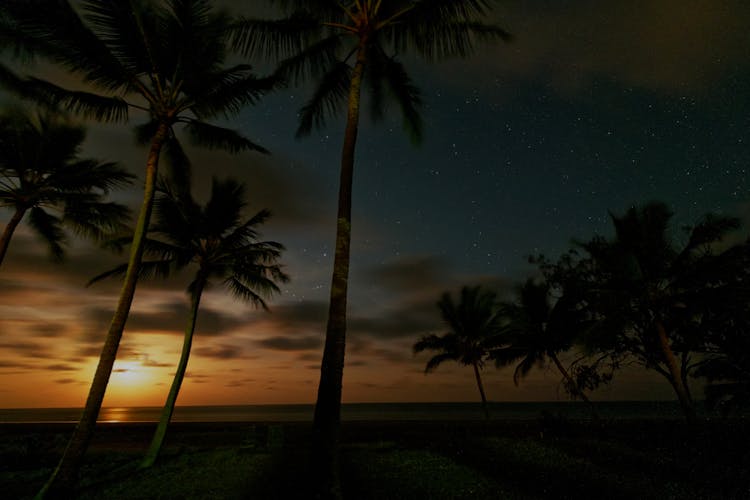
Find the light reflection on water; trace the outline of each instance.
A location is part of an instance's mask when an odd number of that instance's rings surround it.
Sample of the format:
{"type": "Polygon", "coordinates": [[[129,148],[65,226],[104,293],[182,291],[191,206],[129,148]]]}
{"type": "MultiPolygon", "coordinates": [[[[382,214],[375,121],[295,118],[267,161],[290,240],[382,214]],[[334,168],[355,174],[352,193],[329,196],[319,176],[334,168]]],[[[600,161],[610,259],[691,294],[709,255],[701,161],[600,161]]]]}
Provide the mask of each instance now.
{"type": "MultiPolygon", "coordinates": [[[[483,417],[479,403],[363,403],[359,404],[343,404],[342,409],[342,419],[350,421],[382,420],[475,420],[483,417]]],[[[291,405],[200,406],[176,407],[172,420],[178,422],[312,422],[313,405],[307,404],[291,405]]],[[[543,411],[572,418],[587,418],[589,414],[586,406],[579,402],[540,402],[536,403],[490,403],[489,408],[493,419],[529,420],[539,418],[543,411]]],[[[598,414],[605,418],[625,419],[640,418],[677,418],[681,415],[679,405],[675,402],[602,402],[596,404],[598,414]]],[[[50,408],[46,409],[0,409],[0,422],[42,422],[46,423],[61,422],[77,422],[80,418],[82,409],[72,408],[50,408]]],[[[144,422],[158,422],[161,411],[161,407],[111,407],[101,409],[98,421],[105,423],[144,422]]]]}

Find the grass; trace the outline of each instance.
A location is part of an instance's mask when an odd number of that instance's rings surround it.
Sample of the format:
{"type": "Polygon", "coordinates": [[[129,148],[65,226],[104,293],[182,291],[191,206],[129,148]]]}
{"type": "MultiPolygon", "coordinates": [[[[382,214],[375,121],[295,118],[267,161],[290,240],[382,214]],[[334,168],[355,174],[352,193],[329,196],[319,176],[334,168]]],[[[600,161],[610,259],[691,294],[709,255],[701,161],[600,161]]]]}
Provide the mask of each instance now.
{"type": "MultiPolygon", "coordinates": [[[[750,499],[750,430],[747,420],[707,422],[690,429],[680,422],[658,421],[612,422],[595,426],[589,423],[558,422],[552,427],[545,422],[395,422],[345,423],[342,434],[342,486],[346,499],[541,499],[545,498],[670,499],[750,499]]],[[[149,439],[152,425],[105,426],[98,430],[80,479],[80,499],[147,499],[258,499],[311,498],[308,455],[309,429],[306,424],[176,424],[170,432],[163,455],[152,469],[140,470],[136,467],[149,439]]],[[[67,426],[1,426],[0,431],[0,486],[4,498],[30,498],[42,484],[57,460],[71,428],[67,426]]]]}

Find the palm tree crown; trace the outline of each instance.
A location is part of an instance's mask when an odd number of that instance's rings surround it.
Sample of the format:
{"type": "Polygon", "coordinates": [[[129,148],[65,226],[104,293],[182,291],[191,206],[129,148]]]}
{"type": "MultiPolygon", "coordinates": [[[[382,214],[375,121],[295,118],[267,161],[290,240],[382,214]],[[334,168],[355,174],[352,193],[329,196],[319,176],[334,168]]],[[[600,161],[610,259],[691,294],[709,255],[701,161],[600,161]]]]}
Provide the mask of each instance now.
{"type": "Polygon", "coordinates": [[[474,52],[476,42],[497,39],[509,40],[511,35],[498,27],[484,23],[489,9],[489,2],[482,0],[392,0],[345,2],[337,0],[291,0],[278,2],[292,11],[288,18],[275,21],[241,19],[235,26],[235,45],[246,54],[282,58],[277,74],[297,85],[312,77],[317,83],[317,88],[301,111],[298,135],[307,135],[312,129],[325,126],[328,120],[352,104],[352,82],[356,82],[358,95],[360,82],[369,90],[369,108],[371,119],[378,120],[384,117],[385,102],[392,101],[402,114],[404,128],[414,142],[422,138],[422,124],[419,109],[421,105],[420,91],[412,82],[405,67],[397,58],[409,51],[428,61],[457,57],[466,57],[474,52]]]}
{"type": "MultiPolygon", "coordinates": [[[[141,276],[165,276],[189,266],[196,267],[195,275],[188,288],[191,305],[184,338],[182,353],[161,417],[150,446],[141,467],[150,467],[158,456],[170,421],[187,367],[202,294],[215,278],[236,296],[257,306],[267,308],[263,297],[280,291],[276,283],[289,280],[276,262],[284,248],[281,244],[271,241],[257,241],[257,227],[266,221],[271,214],[265,209],[244,221],[242,212],[246,206],[244,185],[230,179],[223,182],[213,179],[211,197],[204,207],[195,202],[186,191],[175,192],[163,183],[156,201],[155,220],[149,232],[152,238],[146,241],[146,254],[154,259],[142,262],[141,276]]],[[[94,278],[92,282],[113,275],[126,273],[127,263],[94,278]]]]}
{"type": "Polygon", "coordinates": [[[161,125],[167,128],[167,139],[174,139],[173,125],[181,123],[190,140],[200,146],[217,147],[233,151],[264,149],[231,130],[209,124],[205,120],[238,113],[244,105],[253,103],[273,86],[274,80],[256,78],[247,64],[223,66],[229,54],[226,41],[230,19],[224,14],[215,11],[207,0],[174,0],[157,2],[148,0],[82,0],[78,11],[66,0],[8,0],[0,9],[4,22],[0,24],[0,40],[52,61],[80,78],[85,85],[99,93],[82,90],[71,91],[47,81],[32,77],[26,77],[27,95],[100,121],[128,121],[130,108],[145,112],[149,120],[135,129],[140,142],[150,142],[161,125]]]}
{"type": "Polygon", "coordinates": [[[48,243],[52,256],[59,259],[63,256],[66,237],[63,227],[67,226],[78,234],[96,239],[101,239],[121,228],[131,214],[124,205],[105,201],[105,197],[112,189],[128,185],[134,176],[116,164],[80,157],[80,149],[85,137],[85,129],[73,125],[61,116],[48,113],[31,114],[16,109],[5,111],[0,117],[0,208],[7,208],[14,212],[0,239],[0,265],[5,255],[13,232],[27,212],[30,226],[48,243]]]}
{"type": "Polygon", "coordinates": [[[427,350],[438,352],[428,360],[424,373],[429,373],[445,361],[452,360],[464,365],[473,367],[482,402],[486,413],[486,397],[479,372],[493,350],[501,346],[504,340],[501,334],[503,330],[502,317],[498,314],[496,293],[478,287],[463,287],[460,293],[459,303],[455,303],[450,293],[444,293],[437,305],[444,323],[448,327],[448,331],[441,335],[431,334],[423,337],[413,345],[414,354],[427,350]]]}
{"type": "MultiPolygon", "coordinates": [[[[188,288],[190,294],[212,284],[212,280],[220,280],[221,284],[237,297],[266,309],[263,297],[280,291],[275,282],[286,282],[288,277],[275,262],[283,250],[283,245],[273,241],[257,241],[258,236],[257,227],[265,223],[271,214],[268,210],[261,210],[249,218],[243,220],[243,213],[247,206],[245,186],[232,179],[221,181],[213,178],[209,201],[203,207],[191,197],[164,182],[160,184],[155,204],[155,216],[150,228],[145,252],[147,257],[142,263],[140,275],[144,277],[163,277],[190,266],[196,267],[196,273],[188,288]]],[[[92,283],[109,276],[123,274],[127,268],[127,263],[91,279],[92,283]]]]}

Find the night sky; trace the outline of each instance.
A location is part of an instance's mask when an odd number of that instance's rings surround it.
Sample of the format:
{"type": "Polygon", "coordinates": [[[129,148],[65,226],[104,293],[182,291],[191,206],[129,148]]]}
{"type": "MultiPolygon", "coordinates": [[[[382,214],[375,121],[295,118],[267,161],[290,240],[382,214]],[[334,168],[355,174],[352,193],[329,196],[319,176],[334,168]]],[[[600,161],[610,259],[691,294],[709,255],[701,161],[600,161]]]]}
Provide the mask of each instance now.
{"type": "MultiPolygon", "coordinates": [[[[472,370],[445,364],[426,377],[422,372],[427,355],[412,356],[411,347],[421,334],[442,332],[435,303],[443,291],[483,283],[505,295],[534,270],[525,261],[529,254],[559,255],[575,240],[611,232],[608,212],[621,213],[631,205],[659,199],[675,211],[675,229],[711,211],[740,216],[750,224],[750,4],[741,0],[662,0],[619,2],[534,0],[502,3],[496,21],[515,36],[513,43],[482,46],[474,58],[431,65],[405,58],[424,97],[425,140],[417,148],[410,143],[395,113],[374,126],[363,115],[355,169],[347,363],[344,378],[344,401],[477,401],[472,370]]],[[[229,124],[272,151],[271,157],[191,151],[198,198],[206,194],[210,176],[235,176],[248,183],[252,209],[269,208],[274,214],[262,234],[287,246],[283,261],[292,280],[270,303],[270,314],[236,302],[219,288],[208,291],[200,312],[190,367],[178,404],[236,404],[313,402],[317,386],[331,270],[339,159],[344,117],[304,140],[295,140],[296,114],[311,88],[296,88],[273,94],[229,124]]],[[[83,288],[88,278],[123,260],[78,240],[62,266],[48,261],[45,248],[23,225],[14,237],[0,276],[0,407],[82,406],[118,291],[116,281],[83,288]]],[[[187,274],[162,282],[142,282],[139,287],[105,405],[142,406],[162,404],[179,355],[187,305],[187,274]]],[[[499,401],[565,399],[555,370],[538,370],[516,388],[509,371],[489,367],[485,369],[488,398],[499,401]]],[[[128,126],[91,124],[84,155],[120,161],[141,176],[147,151],[135,146],[128,126]]],[[[672,399],[667,381],[637,371],[620,373],[610,388],[593,394],[592,399],[672,399]]],[[[140,182],[116,197],[135,205],[140,201],[140,182]]]]}

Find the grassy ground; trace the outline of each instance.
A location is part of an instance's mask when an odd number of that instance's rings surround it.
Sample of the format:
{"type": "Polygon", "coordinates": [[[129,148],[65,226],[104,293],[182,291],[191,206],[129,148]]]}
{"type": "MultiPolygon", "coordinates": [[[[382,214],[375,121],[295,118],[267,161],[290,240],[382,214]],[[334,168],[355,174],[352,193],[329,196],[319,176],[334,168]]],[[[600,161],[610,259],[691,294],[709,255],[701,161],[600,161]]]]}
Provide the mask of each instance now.
{"type": "MultiPolygon", "coordinates": [[[[746,420],[707,422],[691,429],[678,421],[634,421],[597,424],[549,419],[523,422],[413,422],[345,423],[342,434],[342,473],[344,493],[347,499],[541,499],[545,498],[670,499],[750,499],[750,423],[746,420]]],[[[304,424],[176,424],[169,435],[166,450],[153,468],[141,472],[137,466],[154,426],[143,424],[109,424],[98,429],[81,476],[79,496],[84,499],[242,499],[309,498],[308,425],[304,424]]],[[[37,491],[58,459],[72,428],[66,425],[5,425],[0,426],[0,490],[2,498],[29,498],[37,491]]]]}

